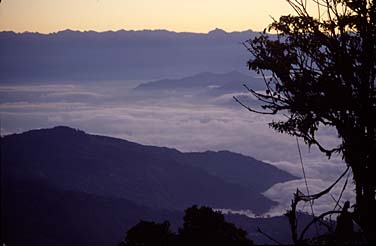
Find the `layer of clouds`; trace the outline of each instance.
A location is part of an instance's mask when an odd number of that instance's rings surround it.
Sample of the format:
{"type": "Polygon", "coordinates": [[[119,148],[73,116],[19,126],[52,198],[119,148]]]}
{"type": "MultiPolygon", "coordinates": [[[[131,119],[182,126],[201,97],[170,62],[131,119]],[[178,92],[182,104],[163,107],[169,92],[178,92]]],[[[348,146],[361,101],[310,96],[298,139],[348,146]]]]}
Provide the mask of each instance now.
{"type": "MultiPolygon", "coordinates": [[[[229,150],[245,154],[270,163],[297,176],[302,177],[302,171],[295,138],[278,133],[268,127],[268,123],[274,118],[267,116],[250,113],[232,100],[232,96],[236,95],[245,96],[244,93],[221,95],[210,99],[190,97],[170,97],[163,99],[151,96],[136,97],[131,93],[129,84],[123,83],[72,85],[38,85],[0,86],[1,103],[0,108],[0,116],[2,124],[1,134],[6,134],[25,131],[30,129],[52,127],[58,125],[65,125],[82,129],[86,132],[117,137],[144,144],[171,147],[184,151],[229,150]]],[[[341,174],[345,166],[339,156],[329,160],[315,148],[309,149],[300,141],[305,169],[311,194],[327,187],[341,174]]],[[[298,186],[301,191],[305,191],[304,181],[299,180],[273,185],[264,195],[281,204],[270,212],[271,215],[281,214],[289,207],[292,196],[298,186]]],[[[322,129],[319,135],[320,139],[328,146],[335,146],[338,141],[332,129],[322,129]]],[[[333,207],[333,198],[328,196],[315,204],[315,210],[320,211],[333,207]]],[[[350,184],[343,198],[352,200],[352,190],[350,184]]],[[[337,198],[339,191],[339,185],[333,194],[337,198]]],[[[244,213],[253,214],[249,211],[244,213]]]]}
{"type": "MultiPolygon", "coordinates": [[[[307,195],[305,180],[301,179],[278,184],[277,184],[272,187],[263,194],[271,198],[279,203],[279,205],[271,209],[268,213],[270,216],[279,215],[289,207],[293,198],[293,193],[295,193],[297,189],[307,195]]],[[[333,210],[340,195],[344,186],[346,188],[343,193],[341,201],[339,205],[343,206],[343,202],[348,200],[352,205],[355,202],[353,194],[354,186],[351,175],[350,175],[346,184],[346,176],[327,194],[321,197],[313,203],[313,209],[315,214],[319,214],[324,212],[333,210]]],[[[315,194],[324,190],[330,186],[335,181],[328,181],[317,178],[315,179],[307,179],[309,190],[309,194],[315,194]]],[[[298,209],[306,212],[311,214],[311,208],[309,202],[300,202],[298,208],[298,209]]]]}

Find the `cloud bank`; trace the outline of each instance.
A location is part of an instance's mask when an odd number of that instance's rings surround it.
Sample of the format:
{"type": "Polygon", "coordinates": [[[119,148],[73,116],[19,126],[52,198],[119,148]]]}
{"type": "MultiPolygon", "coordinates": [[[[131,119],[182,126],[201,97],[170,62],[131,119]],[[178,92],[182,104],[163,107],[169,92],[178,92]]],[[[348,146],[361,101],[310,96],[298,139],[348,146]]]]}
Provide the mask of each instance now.
{"type": "MultiPolygon", "coordinates": [[[[25,131],[29,129],[51,127],[58,125],[66,125],[84,130],[86,132],[117,137],[144,144],[170,147],[185,151],[229,150],[251,156],[270,163],[297,176],[303,177],[295,138],[278,133],[268,127],[268,123],[274,118],[267,116],[250,113],[238,105],[231,99],[234,94],[227,94],[209,98],[181,97],[156,98],[151,95],[145,95],[138,97],[133,95],[126,83],[108,83],[79,85],[75,84],[55,85],[0,85],[1,102],[0,107],[0,115],[2,123],[1,133],[6,134],[25,131]]],[[[338,156],[329,161],[315,148],[309,149],[300,141],[305,169],[311,194],[317,192],[329,186],[340,174],[346,166],[338,156]]],[[[302,179],[274,185],[263,194],[281,204],[270,212],[271,215],[281,214],[289,207],[292,196],[297,188],[306,193],[306,188],[302,179]]],[[[338,141],[333,131],[329,129],[323,129],[319,136],[326,145],[335,145],[338,141]]],[[[315,204],[315,211],[320,212],[333,207],[334,201],[330,195],[315,204]]],[[[352,185],[350,181],[348,187],[343,196],[343,200],[352,200],[352,185]]],[[[334,197],[338,196],[343,187],[339,184],[332,193],[334,197]]]]}

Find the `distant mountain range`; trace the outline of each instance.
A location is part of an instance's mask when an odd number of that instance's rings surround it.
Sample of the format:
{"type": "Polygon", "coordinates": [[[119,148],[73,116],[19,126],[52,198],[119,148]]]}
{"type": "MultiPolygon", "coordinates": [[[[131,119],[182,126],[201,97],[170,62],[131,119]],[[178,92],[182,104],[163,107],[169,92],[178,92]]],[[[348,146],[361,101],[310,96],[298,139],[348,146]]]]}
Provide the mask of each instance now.
{"type": "Polygon", "coordinates": [[[28,33],[0,32],[0,83],[13,82],[38,82],[49,81],[59,82],[70,81],[127,80],[142,79],[146,80],[171,77],[181,77],[203,72],[229,72],[234,70],[247,71],[246,63],[250,55],[241,43],[256,35],[256,33],[249,31],[228,33],[218,28],[206,34],[196,33],[179,33],[162,30],[158,30],[103,32],[99,33],[94,31],[84,32],[67,30],[50,34],[28,33]]]}
{"type": "Polygon", "coordinates": [[[139,219],[160,220],[164,218],[174,222],[178,221],[182,210],[194,204],[207,205],[216,208],[250,209],[257,213],[262,213],[275,204],[260,193],[275,183],[291,180],[295,177],[277,168],[249,157],[227,151],[195,153],[183,153],[173,149],[142,145],[124,140],[87,134],[82,131],[66,127],[57,127],[50,129],[35,130],[19,134],[8,135],[2,138],[2,158],[5,198],[5,219],[6,233],[10,241],[17,242],[17,238],[23,242],[33,238],[33,234],[38,233],[39,244],[47,245],[78,245],[71,242],[87,242],[83,245],[104,245],[104,241],[121,239],[127,229],[139,219]],[[98,239],[96,243],[86,238],[91,235],[98,239]],[[65,241],[60,239],[69,234],[65,241]]]}

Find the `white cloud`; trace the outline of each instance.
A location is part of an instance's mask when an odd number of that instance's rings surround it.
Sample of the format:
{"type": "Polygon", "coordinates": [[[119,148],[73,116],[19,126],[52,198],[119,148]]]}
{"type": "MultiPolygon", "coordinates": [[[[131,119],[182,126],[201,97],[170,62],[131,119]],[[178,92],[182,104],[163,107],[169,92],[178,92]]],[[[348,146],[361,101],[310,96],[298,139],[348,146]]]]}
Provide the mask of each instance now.
{"type": "MultiPolygon", "coordinates": [[[[276,184],[263,193],[265,196],[275,201],[279,202],[279,205],[271,209],[267,214],[272,216],[281,214],[290,208],[291,202],[293,195],[296,191],[298,189],[305,194],[307,194],[307,192],[304,179],[300,179],[283,183],[276,184]]],[[[328,211],[333,210],[336,204],[335,200],[332,198],[338,199],[343,188],[345,183],[346,175],[331,191],[331,192],[325,195],[314,202],[313,207],[315,214],[319,214],[328,211]]],[[[314,179],[307,179],[310,194],[315,194],[325,189],[331,185],[335,180],[330,181],[326,181],[319,178],[314,179]]],[[[347,183],[346,188],[342,196],[340,203],[341,206],[345,201],[349,200],[353,205],[355,201],[353,192],[354,186],[352,181],[352,177],[350,176],[347,183]]],[[[298,209],[302,210],[306,212],[311,213],[311,209],[309,203],[300,202],[298,209]]]]}

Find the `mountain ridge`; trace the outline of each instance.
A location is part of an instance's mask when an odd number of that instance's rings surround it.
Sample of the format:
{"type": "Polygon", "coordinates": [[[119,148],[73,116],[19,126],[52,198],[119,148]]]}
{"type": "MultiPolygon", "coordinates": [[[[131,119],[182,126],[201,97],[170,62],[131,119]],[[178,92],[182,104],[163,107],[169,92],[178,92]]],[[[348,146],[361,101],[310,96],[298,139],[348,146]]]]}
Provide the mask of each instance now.
{"type": "MultiPolygon", "coordinates": [[[[182,210],[195,204],[211,206],[215,208],[250,208],[256,213],[261,213],[271,206],[276,204],[259,194],[270,184],[265,183],[256,189],[256,183],[248,182],[253,179],[252,172],[264,180],[274,175],[279,176],[280,180],[268,180],[272,183],[296,178],[268,164],[260,162],[250,157],[228,151],[182,152],[172,148],[147,146],[121,139],[88,134],[81,130],[63,126],[53,128],[33,130],[1,137],[2,152],[1,159],[3,166],[2,172],[3,182],[2,188],[6,216],[2,218],[5,226],[5,238],[9,245],[49,245],[53,246],[72,245],[113,245],[121,240],[127,230],[141,219],[158,221],[169,220],[175,231],[183,215],[182,210]],[[257,171],[254,167],[265,167],[257,171]]],[[[261,243],[267,242],[263,237],[253,235],[254,221],[246,217],[230,216],[232,221],[244,225],[255,239],[261,243]]],[[[275,225],[282,231],[288,219],[275,225]]],[[[276,220],[265,219],[265,223],[272,223],[276,220]]]]}
{"type": "Polygon", "coordinates": [[[47,82],[52,80],[57,82],[74,81],[139,80],[151,80],[169,77],[186,76],[204,71],[217,72],[224,72],[242,69],[243,72],[247,70],[246,64],[249,54],[241,43],[257,34],[251,31],[229,33],[217,30],[212,31],[206,34],[202,33],[179,33],[159,30],[153,31],[84,32],[65,31],[49,34],[29,33],[0,32],[0,51],[2,55],[0,59],[0,82],[4,83],[17,82],[47,82]]]}
{"type": "Polygon", "coordinates": [[[68,28],[66,29],[65,29],[53,32],[45,33],[35,32],[31,31],[15,32],[17,31],[8,30],[0,31],[0,33],[19,34],[33,34],[50,35],[62,33],[99,33],[97,34],[104,33],[117,33],[128,32],[132,33],[137,32],[163,32],[181,34],[233,34],[250,32],[254,32],[254,31],[250,29],[246,30],[234,31],[226,31],[223,29],[219,28],[215,28],[206,32],[183,31],[177,31],[165,29],[132,29],[126,30],[128,29],[108,30],[99,31],[91,30],[76,30],[68,28]]]}
{"type": "Polygon", "coordinates": [[[243,93],[245,90],[243,84],[249,84],[253,90],[263,90],[265,86],[264,80],[261,78],[257,78],[234,70],[226,73],[220,73],[204,72],[181,78],[173,79],[164,79],[145,82],[140,84],[132,90],[133,95],[138,95],[139,97],[156,98],[163,98],[170,97],[181,98],[188,94],[196,101],[209,98],[214,98],[228,94],[239,93],[243,93]]]}
{"type": "MultiPolygon", "coordinates": [[[[246,179],[239,179],[242,183],[228,177],[226,170],[233,164],[229,162],[222,163],[222,170],[217,170],[215,165],[204,167],[197,167],[186,155],[178,150],[153,146],[146,146],[124,140],[101,136],[87,134],[79,130],[61,126],[51,129],[35,130],[24,133],[9,135],[2,138],[4,152],[5,172],[17,176],[28,176],[42,179],[69,190],[82,191],[99,195],[105,195],[129,199],[142,205],[147,204],[161,208],[182,209],[194,203],[209,205],[215,207],[227,207],[235,209],[251,209],[258,213],[265,211],[275,204],[259,193],[268,186],[275,183],[294,179],[295,177],[264,163],[260,162],[256,166],[272,168],[271,173],[280,175],[285,174],[276,180],[260,171],[261,176],[270,181],[262,186],[256,187],[257,182],[246,182],[246,179]]],[[[194,157],[198,162],[205,163],[209,160],[204,153],[194,157]]],[[[234,168],[235,172],[231,177],[237,177],[242,176],[242,172],[234,168]]],[[[215,155],[222,155],[228,152],[211,152],[215,155]]],[[[247,170],[244,175],[251,175],[253,171],[247,170]]],[[[216,159],[225,159],[221,156],[216,159]]]]}
{"type": "MultiPolygon", "coordinates": [[[[160,222],[167,220],[171,223],[172,230],[176,231],[182,223],[183,211],[171,211],[161,210],[140,206],[124,199],[103,197],[85,193],[64,190],[33,180],[5,180],[8,185],[3,188],[4,214],[2,218],[4,229],[4,242],[8,245],[47,245],[51,246],[80,245],[91,245],[95,246],[110,245],[115,245],[124,239],[125,232],[141,220],[148,220],[160,222]]],[[[283,216],[268,218],[249,218],[243,215],[227,214],[225,219],[248,231],[249,237],[257,244],[269,244],[273,242],[255,231],[259,227],[274,238],[287,245],[292,243],[287,216],[283,216]]]]}

